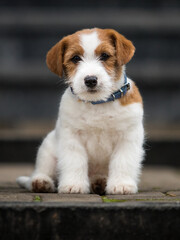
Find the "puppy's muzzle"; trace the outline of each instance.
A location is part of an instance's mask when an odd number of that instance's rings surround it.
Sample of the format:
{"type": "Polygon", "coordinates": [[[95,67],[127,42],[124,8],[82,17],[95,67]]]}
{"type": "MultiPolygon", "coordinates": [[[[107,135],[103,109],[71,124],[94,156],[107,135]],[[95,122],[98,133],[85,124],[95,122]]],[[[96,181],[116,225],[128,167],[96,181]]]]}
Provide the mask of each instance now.
{"type": "Polygon", "coordinates": [[[97,77],[95,76],[88,76],[90,75],[86,76],[84,79],[84,82],[87,87],[92,89],[92,88],[96,87],[97,83],[97,77]]]}

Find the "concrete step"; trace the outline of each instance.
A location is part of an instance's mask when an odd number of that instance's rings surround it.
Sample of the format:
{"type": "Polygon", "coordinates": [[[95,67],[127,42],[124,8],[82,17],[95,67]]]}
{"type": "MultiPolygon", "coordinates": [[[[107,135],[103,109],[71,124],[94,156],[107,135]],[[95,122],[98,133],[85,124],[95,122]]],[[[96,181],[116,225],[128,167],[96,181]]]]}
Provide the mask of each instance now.
{"type": "MultiPolygon", "coordinates": [[[[18,124],[20,125],[15,125],[10,128],[6,126],[2,126],[0,130],[0,156],[1,162],[12,163],[17,163],[15,162],[24,163],[30,163],[35,162],[37,150],[46,134],[54,128],[55,122],[39,122],[39,125],[37,122],[33,124],[29,122],[23,123],[18,124]]],[[[178,125],[170,126],[162,125],[158,127],[156,126],[150,125],[146,127],[146,141],[144,145],[146,152],[144,164],[147,165],[153,164],[154,165],[160,165],[175,166],[180,167],[179,156],[180,132],[180,126],[178,125]]]]}
{"type": "Polygon", "coordinates": [[[176,29],[180,27],[179,18],[179,12],[180,4],[179,7],[174,8],[160,9],[155,10],[149,9],[141,9],[130,7],[127,9],[123,9],[115,7],[107,8],[103,7],[102,5],[100,9],[83,8],[37,8],[1,8],[0,13],[0,27],[6,32],[9,30],[17,30],[22,29],[26,32],[33,29],[36,31],[40,30],[42,32],[46,30],[52,32],[54,28],[58,28],[62,30],[67,30],[75,28],[73,27],[83,28],[83,26],[89,27],[93,27],[98,25],[100,27],[106,26],[108,28],[114,26],[114,28],[120,27],[123,29],[128,28],[128,30],[132,30],[134,32],[138,30],[141,32],[144,30],[147,32],[167,33],[172,33],[176,29]],[[12,28],[16,25],[17,29],[12,28]]]}
{"type": "Polygon", "coordinates": [[[179,220],[180,208],[179,202],[175,203],[153,203],[140,202],[136,203],[115,203],[111,204],[91,203],[70,204],[66,203],[22,203],[0,203],[0,236],[2,240],[25,240],[40,239],[47,240],[51,239],[62,240],[67,240],[71,239],[76,240],[80,240],[84,239],[89,240],[97,240],[102,239],[106,240],[117,239],[132,239],[132,237],[140,240],[144,240],[145,237],[149,239],[157,240],[161,239],[166,240],[172,239],[177,240],[180,238],[179,220]]]}
{"type": "Polygon", "coordinates": [[[7,9],[0,9],[0,31],[1,29],[0,44],[1,55],[0,59],[1,67],[6,68],[8,63],[8,68],[15,66],[15,69],[19,64],[32,62],[35,61],[34,66],[36,65],[36,61],[39,60],[42,64],[46,54],[50,47],[58,41],[64,36],[72,33],[83,28],[93,27],[114,28],[126,36],[133,41],[136,47],[136,61],[147,61],[151,60],[168,61],[179,61],[179,40],[180,36],[179,32],[180,26],[180,15],[178,9],[170,10],[158,11],[130,9],[126,10],[116,9],[103,9],[99,10],[85,9],[83,11],[80,9],[55,9],[51,10],[37,9],[7,9]]]}
{"type": "Polygon", "coordinates": [[[180,192],[179,169],[164,168],[161,166],[155,168],[147,167],[143,169],[139,193],[134,195],[111,195],[101,196],[90,194],[78,195],[80,194],[59,194],[55,193],[49,194],[35,193],[30,193],[23,189],[20,189],[15,183],[16,177],[23,174],[29,175],[33,169],[32,165],[1,165],[0,166],[0,239],[4,240],[19,239],[17,240],[46,239],[58,239],[67,240],[71,239],[78,240],[82,239],[93,240],[106,239],[104,240],[115,239],[130,239],[134,238],[144,240],[145,237],[149,239],[179,239],[180,235],[179,225],[180,221],[179,217],[180,211],[180,192]]]}
{"type": "MultiPolygon", "coordinates": [[[[12,163],[18,162],[20,163],[31,162],[35,162],[38,147],[39,147],[42,140],[27,139],[25,140],[9,140],[5,139],[7,140],[0,140],[1,149],[0,154],[0,156],[1,162],[12,163]]],[[[170,141],[165,140],[157,141],[152,141],[150,140],[145,143],[146,154],[144,164],[147,165],[151,164],[156,165],[162,164],[163,165],[180,167],[179,156],[179,147],[180,141],[170,141]]]]}
{"type": "Polygon", "coordinates": [[[172,1],[162,0],[150,1],[136,0],[136,3],[132,0],[124,0],[120,1],[116,0],[111,0],[111,2],[107,0],[103,0],[103,5],[101,0],[96,0],[88,1],[78,0],[75,2],[72,0],[68,1],[64,0],[58,1],[59,0],[43,1],[42,0],[38,1],[33,0],[29,1],[18,0],[15,2],[12,0],[5,0],[7,1],[2,1],[0,2],[0,6],[4,6],[9,7],[9,6],[17,8],[20,7],[46,7],[50,8],[55,7],[59,8],[63,7],[68,8],[75,8],[80,7],[81,9],[88,8],[100,8],[104,7],[109,8],[113,7],[118,8],[130,8],[128,7],[136,8],[140,8],[145,9],[143,8],[152,9],[161,9],[172,8],[176,8],[180,6],[179,1],[177,0],[170,0],[172,1]]]}
{"type": "MultiPolygon", "coordinates": [[[[0,126],[9,126],[26,121],[26,122],[55,121],[57,116],[60,99],[65,87],[62,83],[58,78],[50,78],[46,81],[42,82],[42,80],[38,82],[32,81],[21,81],[13,83],[13,81],[7,85],[6,83],[2,84],[0,88],[0,94],[1,98],[0,105],[0,126]]],[[[144,79],[144,81],[137,84],[143,97],[144,102],[145,116],[145,123],[153,125],[165,125],[169,126],[178,124],[180,120],[180,113],[177,109],[180,102],[180,85],[175,81],[172,85],[173,80],[168,81],[167,84],[161,82],[152,84],[148,80],[144,79]]],[[[135,81],[137,80],[133,78],[135,81]]]]}

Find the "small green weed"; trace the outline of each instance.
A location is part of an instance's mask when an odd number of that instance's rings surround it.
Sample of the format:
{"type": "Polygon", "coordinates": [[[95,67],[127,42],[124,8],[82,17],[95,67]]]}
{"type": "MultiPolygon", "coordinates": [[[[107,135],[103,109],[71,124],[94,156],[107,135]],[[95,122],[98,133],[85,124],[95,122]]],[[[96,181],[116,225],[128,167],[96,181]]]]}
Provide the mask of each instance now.
{"type": "Polygon", "coordinates": [[[38,195],[34,196],[34,197],[33,201],[36,202],[41,202],[42,200],[43,199],[39,196],[38,195]]]}
{"type": "Polygon", "coordinates": [[[101,198],[104,203],[117,202],[125,202],[128,200],[121,199],[123,200],[117,199],[110,199],[106,196],[101,196],[101,198]]]}

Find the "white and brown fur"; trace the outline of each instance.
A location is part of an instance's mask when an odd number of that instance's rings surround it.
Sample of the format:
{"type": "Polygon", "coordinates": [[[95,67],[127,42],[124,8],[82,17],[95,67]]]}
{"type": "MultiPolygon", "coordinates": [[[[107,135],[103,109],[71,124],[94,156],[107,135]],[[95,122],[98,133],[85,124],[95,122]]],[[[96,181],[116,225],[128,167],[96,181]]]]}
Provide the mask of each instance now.
{"type": "Polygon", "coordinates": [[[143,108],[141,96],[134,82],[128,78],[131,87],[125,96],[117,100],[101,104],[93,105],[89,101],[105,100],[115,91],[119,89],[124,83],[125,64],[129,62],[134,55],[135,49],[132,43],[123,36],[114,30],[110,29],[99,29],[96,28],[79,31],[64,38],[51,48],[47,55],[47,64],[50,70],[61,77],[64,75],[66,82],[72,87],[74,94],[71,91],[69,86],[63,95],[60,103],[58,119],[54,130],[47,135],[38,151],[35,169],[31,177],[19,177],[17,181],[19,185],[35,192],[55,192],[55,181],[58,180],[58,193],[86,193],[93,192],[103,194],[127,194],[136,193],[138,189],[138,182],[143,156],[143,142],[144,138],[143,121],[143,108]],[[90,91],[84,82],[86,76],[97,76],[97,85],[93,91],[90,91]],[[74,56],[79,56],[80,60],[77,62],[72,61],[74,56]],[[101,57],[103,53],[107,54],[108,58],[104,60],[101,57]]]}

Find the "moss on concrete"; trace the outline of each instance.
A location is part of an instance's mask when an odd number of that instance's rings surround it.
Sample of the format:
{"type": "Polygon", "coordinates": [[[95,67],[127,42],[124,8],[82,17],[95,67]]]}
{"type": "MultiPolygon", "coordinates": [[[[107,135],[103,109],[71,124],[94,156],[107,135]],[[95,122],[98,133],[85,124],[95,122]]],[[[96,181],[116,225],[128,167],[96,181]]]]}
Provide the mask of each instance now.
{"type": "Polygon", "coordinates": [[[102,202],[106,203],[113,202],[125,202],[128,200],[121,199],[123,200],[119,199],[111,199],[106,196],[101,196],[102,202]]]}
{"type": "Polygon", "coordinates": [[[162,202],[180,202],[180,198],[167,198],[169,199],[165,198],[152,198],[138,199],[132,198],[134,199],[111,199],[106,196],[101,196],[102,202],[105,203],[121,202],[135,201],[142,202],[159,202],[157,201],[162,202]]]}
{"type": "Polygon", "coordinates": [[[40,196],[36,195],[35,197],[34,195],[33,201],[36,202],[42,202],[42,198],[40,196]]]}

